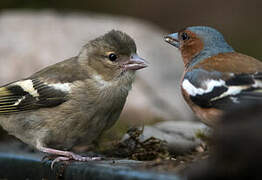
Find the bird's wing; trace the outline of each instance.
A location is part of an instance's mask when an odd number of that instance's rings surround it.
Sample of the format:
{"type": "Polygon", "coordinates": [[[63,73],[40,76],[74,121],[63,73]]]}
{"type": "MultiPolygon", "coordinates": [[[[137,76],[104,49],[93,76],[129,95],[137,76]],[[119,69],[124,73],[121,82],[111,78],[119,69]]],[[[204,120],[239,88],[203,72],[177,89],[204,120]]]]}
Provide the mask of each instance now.
{"type": "Polygon", "coordinates": [[[208,71],[200,68],[196,68],[186,73],[186,74],[182,83],[182,87],[188,94],[192,102],[202,107],[207,108],[212,107],[220,109],[226,109],[230,106],[254,101],[262,100],[262,72],[246,73],[237,74],[233,73],[223,73],[216,71],[208,71]]]}
{"type": "Polygon", "coordinates": [[[88,73],[86,69],[82,68],[77,60],[77,57],[71,58],[45,68],[35,73],[28,78],[11,83],[0,87],[0,114],[9,114],[15,112],[30,110],[41,108],[58,106],[68,100],[73,86],[73,82],[84,80],[88,77],[88,73]]]}
{"type": "Polygon", "coordinates": [[[9,114],[17,112],[30,110],[37,109],[43,107],[53,107],[59,105],[67,100],[67,96],[70,90],[69,84],[47,84],[43,82],[38,79],[25,79],[23,80],[17,81],[4,86],[0,87],[0,114],[9,114]]]}

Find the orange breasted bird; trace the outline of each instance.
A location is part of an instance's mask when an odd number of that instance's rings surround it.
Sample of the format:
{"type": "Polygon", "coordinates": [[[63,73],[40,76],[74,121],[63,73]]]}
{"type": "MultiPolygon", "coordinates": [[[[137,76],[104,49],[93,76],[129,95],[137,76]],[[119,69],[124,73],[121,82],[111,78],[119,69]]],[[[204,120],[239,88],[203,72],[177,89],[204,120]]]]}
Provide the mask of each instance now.
{"type": "Polygon", "coordinates": [[[225,40],[222,34],[213,28],[204,26],[194,26],[183,29],[176,33],[165,36],[165,41],[179,49],[184,63],[184,73],[181,80],[181,89],[184,99],[194,112],[202,121],[208,125],[215,125],[225,110],[230,110],[230,107],[244,103],[247,103],[258,100],[262,100],[262,62],[252,57],[236,52],[225,40]]]}

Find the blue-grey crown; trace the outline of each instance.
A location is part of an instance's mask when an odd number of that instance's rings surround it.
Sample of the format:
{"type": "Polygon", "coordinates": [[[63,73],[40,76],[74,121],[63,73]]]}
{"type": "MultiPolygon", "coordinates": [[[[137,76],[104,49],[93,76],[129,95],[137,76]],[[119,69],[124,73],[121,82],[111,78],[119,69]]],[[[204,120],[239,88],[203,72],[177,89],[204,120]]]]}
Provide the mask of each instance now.
{"type": "Polygon", "coordinates": [[[204,26],[195,26],[191,27],[188,27],[187,30],[189,30],[195,33],[200,38],[201,38],[204,43],[204,48],[193,60],[191,64],[192,64],[206,58],[216,55],[220,53],[234,52],[234,50],[225,40],[222,34],[215,29],[210,27],[204,26]]]}

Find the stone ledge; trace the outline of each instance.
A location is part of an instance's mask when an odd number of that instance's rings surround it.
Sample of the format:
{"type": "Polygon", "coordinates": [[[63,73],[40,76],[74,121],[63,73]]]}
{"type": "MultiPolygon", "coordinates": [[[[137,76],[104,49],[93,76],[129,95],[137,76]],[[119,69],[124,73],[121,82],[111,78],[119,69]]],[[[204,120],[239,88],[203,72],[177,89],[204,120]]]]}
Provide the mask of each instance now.
{"type": "Polygon", "coordinates": [[[50,165],[50,161],[43,162],[38,158],[27,156],[20,156],[12,154],[8,154],[0,153],[0,179],[6,179],[10,180],[15,179],[43,179],[41,180],[49,179],[47,180],[58,179],[72,180],[76,179],[79,180],[83,179],[94,180],[108,180],[112,179],[123,180],[178,180],[182,179],[173,174],[165,173],[158,173],[150,171],[143,170],[139,170],[139,167],[143,165],[144,162],[129,160],[110,160],[91,162],[73,162],[67,165],[63,163],[56,163],[54,170],[51,170],[50,165]]]}

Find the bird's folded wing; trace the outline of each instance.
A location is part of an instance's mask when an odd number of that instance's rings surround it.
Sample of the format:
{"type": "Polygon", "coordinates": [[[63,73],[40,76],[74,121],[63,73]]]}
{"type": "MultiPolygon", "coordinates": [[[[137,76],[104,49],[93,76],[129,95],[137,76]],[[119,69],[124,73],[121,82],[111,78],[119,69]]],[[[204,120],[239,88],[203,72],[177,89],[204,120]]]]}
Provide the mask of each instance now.
{"type": "Polygon", "coordinates": [[[67,96],[70,90],[69,85],[65,83],[63,84],[48,84],[43,82],[36,78],[32,79],[26,79],[14,82],[4,86],[0,87],[0,114],[9,114],[17,112],[31,110],[40,108],[45,107],[53,107],[59,105],[67,100],[67,96]]]}
{"type": "Polygon", "coordinates": [[[205,108],[212,107],[220,109],[226,109],[230,106],[242,103],[248,103],[254,101],[262,100],[262,72],[248,73],[239,74],[229,73],[223,73],[215,71],[208,71],[198,68],[187,73],[182,83],[182,87],[186,92],[194,103],[200,106],[205,108]]]}

